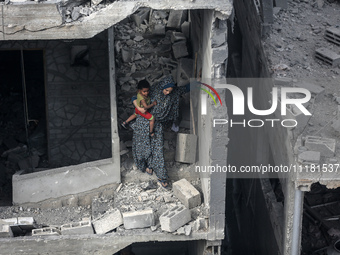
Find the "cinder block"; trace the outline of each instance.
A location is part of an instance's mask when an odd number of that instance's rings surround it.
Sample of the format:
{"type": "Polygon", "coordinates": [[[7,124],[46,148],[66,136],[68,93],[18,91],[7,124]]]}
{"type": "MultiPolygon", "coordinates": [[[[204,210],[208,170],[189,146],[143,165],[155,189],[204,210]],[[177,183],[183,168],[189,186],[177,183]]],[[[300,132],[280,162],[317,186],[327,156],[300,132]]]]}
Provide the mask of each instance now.
{"type": "Polygon", "coordinates": [[[168,22],[167,23],[167,27],[172,28],[179,30],[181,29],[181,25],[187,20],[188,13],[187,10],[171,10],[169,14],[168,22]]]}
{"type": "Polygon", "coordinates": [[[64,235],[71,235],[90,234],[94,234],[94,231],[92,225],[90,221],[81,221],[81,222],[66,224],[62,225],[61,228],[61,234],[64,235]]]}
{"type": "Polygon", "coordinates": [[[199,192],[190,182],[185,179],[181,179],[173,184],[173,192],[176,197],[189,209],[191,209],[201,204],[201,197],[199,192]]]}
{"type": "Polygon", "coordinates": [[[32,217],[18,217],[18,226],[23,230],[32,230],[34,227],[34,218],[32,217]]]}
{"type": "Polygon", "coordinates": [[[139,26],[145,21],[143,20],[147,20],[148,22],[149,12],[150,14],[150,9],[148,8],[145,8],[141,9],[137,12],[135,14],[131,15],[132,20],[134,21],[137,27],[141,27],[139,26]]]}
{"type": "Polygon", "coordinates": [[[185,57],[189,55],[188,52],[187,48],[186,41],[181,41],[174,43],[172,46],[174,57],[177,59],[183,57],[185,57]]]}
{"type": "Polygon", "coordinates": [[[154,214],[152,209],[147,209],[147,210],[131,212],[127,212],[123,213],[124,228],[127,229],[146,228],[154,225],[155,223],[155,219],[154,214]]]}
{"type": "Polygon", "coordinates": [[[325,39],[326,39],[331,42],[335,44],[340,46],[340,29],[336,27],[329,27],[331,28],[327,28],[325,34],[325,39]]]}
{"type": "Polygon", "coordinates": [[[10,226],[8,225],[0,225],[0,238],[13,237],[13,233],[10,226]]]}
{"type": "Polygon", "coordinates": [[[313,136],[307,136],[305,139],[305,147],[310,150],[315,151],[319,151],[321,154],[321,156],[330,157],[334,157],[335,153],[336,145],[336,140],[334,139],[325,138],[313,136]]]}
{"type": "Polygon", "coordinates": [[[161,228],[163,231],[172,232],[183,226],[191,220],[190,212],[189,209],[188,209],[181,205],[182,206],[176,206],[162,214],[159,219],[160,220],[161,228]]]}
{"type": "Polygon", "coordinates": [[[176,155],[176,156],[175,160],[179,162],[188,163],[195,163],[196,161],[196,153],[197,141],[197,137],[196,135],[179,133],[177,136],[176,155]]]}
{"type": "Polygon", "coordinates": [[[61,234],[60,230],[56,229],[58,228],[52,227],[47,227],[45,228],[37,229],[33,229],[32,232],[32,236],[59,236],[61,234]]]}
{"type": "Polygon", "coordinates": [[[320,152],[318,151],[304,151],[298,155],[298,162],[304,164],[318,164],[320,161],[320,152]]]}
{"type": "Polygon", "coordinates": [[[93,226],[97,234],[104,234],[114,229],[123,224],[123,219],[121,214],[119,210],[117,209],[110,211],[105,213],[105,214],[98,218],[93,221],[93,226]]]}
{"type": "Polygon", "coordinates": [[[316,49],[315,53],[315,57],[320,60],[321,60],[330,65],[334,67],[335,67],[340,64],[340,55],[339,55],[332,51],[326,48],[318,48],[320,49],[316,49]]]}

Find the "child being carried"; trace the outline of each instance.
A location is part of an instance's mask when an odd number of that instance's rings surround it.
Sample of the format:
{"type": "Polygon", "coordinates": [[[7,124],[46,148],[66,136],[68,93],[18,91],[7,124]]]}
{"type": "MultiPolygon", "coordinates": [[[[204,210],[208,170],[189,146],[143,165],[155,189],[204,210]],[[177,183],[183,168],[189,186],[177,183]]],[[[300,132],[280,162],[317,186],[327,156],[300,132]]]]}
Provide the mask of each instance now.
{"type": "Polygon", "coordinates": [[[138,82],[138,86],[137,87],[138,91],[136,103],[135,113],[130,116],[127,120],[120,124],[123,128],[127,129],[129,122],[133,120],[139,115],[145,118],[150,121],[150,134],[152,137],[154,133],[153,131],[155,120],[154,116],[150,113],[147,110],[156,105],[157,103],[155,100],[152,104],[151,102],[150,104],[151,100],[149,96],[148,97],[150,86],[149,82],[144,79],[138,82]]]}

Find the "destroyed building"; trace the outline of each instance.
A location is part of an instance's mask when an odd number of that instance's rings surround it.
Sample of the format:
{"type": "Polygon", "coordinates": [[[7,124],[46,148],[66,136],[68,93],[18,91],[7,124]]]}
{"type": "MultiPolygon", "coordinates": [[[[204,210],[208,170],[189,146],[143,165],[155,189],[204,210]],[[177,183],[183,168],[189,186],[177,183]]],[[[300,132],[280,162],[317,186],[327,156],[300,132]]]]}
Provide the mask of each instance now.
{"type": "MultiPolygon", "coordinates": [[[[340,237],[339,214],[339,117],[340,94],[339,90],[340,32],[339,1],[289,1],[285,0],[235,1],[220,0],[204,1],[133,1],[50,1],[0,0],[0,75],[1,79],[0,168],[0,254],[119,254],[123,250],[131,250],[136,254],[204,254],[334,254],[340,237]],[[219,106],[208,101],[205,114],[200,114],[203,103],[203,91],[192,91],[180,100],[181,120],[178,133],[168,128],[164,132],[164,157],[172,189],[167,191],[158,186],[155,177],[138,171],[132,156],[132,129],[122,129],[119,124],[133,113],[134,107],[130,99],[135,95],[137,82],[145,78],[154,85],[165,76],[172,76],[180,87],[201,76],[202,82],[216,88],[221,100],[219,106]],[[311,92],[311,99],[299,108],[279,106],[270,116],[253,116],[247,111],[244,120],[235,115],[232,94],[218,88],[228,83],[235,85],[246,94],[247,87],[253,87],[253,103],[256,109],[269,109],[275,99],[274,86],[280,92],[285,88],[304,88],[311,92]],[[251,166],[296,167],[299,171],[234,175],[225,171],[210,173],[198,170],[200,166],[251,166]],[[296,127],[288,126],[281,113],[283,107],[290,120],[296,121],[296,127]],[[303,115],[302,108],[312,112],[311,116],[303,115]],[[262,126],[267,119],[279,120],[262,126]],[[222,122],[214,126],[217,119],[222,122]]],[[[302,96],[295,93],[289,99],[298,99],[302,96]]]]}

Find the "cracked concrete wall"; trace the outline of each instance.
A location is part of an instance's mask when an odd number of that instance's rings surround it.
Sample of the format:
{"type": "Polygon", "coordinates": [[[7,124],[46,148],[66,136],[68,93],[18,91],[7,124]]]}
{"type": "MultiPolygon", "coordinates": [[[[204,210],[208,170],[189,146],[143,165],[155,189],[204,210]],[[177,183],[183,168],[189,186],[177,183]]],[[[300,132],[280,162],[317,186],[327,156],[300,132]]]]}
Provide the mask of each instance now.
{"type": "MultiPolygon", "coordinates": [[[[216,69],[225,68],[228,56],[227,35],[227,28],[225,20],[220,20],[214,11],[204,10],[206,11],[196,11],[191,13],[193,28],[192,34],[193,50],[197,52],[197,70],[202,69],[202,81],[212,85],[214,88],[216,81],[225,85],[225,71],[216,73],[216,69]],[[221,78],[215,81],[214,78],[221,78]]],[[[221,92],[220,95],[224,106],[214,107],[212,101],[207,107],[207,115],[200,115],[200,107],[198,107],[198,134],[199,160],[197,165],[202,166],[217,166],[215,165],[225,166],[227,162],[228,129],[226,125],[219,129],[212,127],[213,119],[223,118],[227,118],[227,110],[225,106],[225,94],[221,92]]],[[[225,205],[226,173],[221,172],[209,175],[208,173],[200,173],[201,180],[205,203],[210,205],[210,217],[209,221],[210,231],[209,240],[216,240],[224,238],[225,219],[225,205]]]]}

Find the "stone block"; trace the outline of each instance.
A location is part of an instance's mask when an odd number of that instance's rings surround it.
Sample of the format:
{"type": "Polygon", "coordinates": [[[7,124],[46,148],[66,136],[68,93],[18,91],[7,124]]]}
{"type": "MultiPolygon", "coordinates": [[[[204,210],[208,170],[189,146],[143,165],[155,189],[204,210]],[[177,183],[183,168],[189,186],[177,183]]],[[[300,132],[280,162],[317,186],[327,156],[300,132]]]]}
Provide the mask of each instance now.
{"type": "Polygon", "coordinates": [[[318,48],[320,49],[316,49],[315,53],[315,57],[320,60],[321,60],[326,63],[334,67],[338,66],[340,63],[340,55],[335,52],[332,51],[326,48],[318,48]]]}
{"type": "Polygon", "coordinates": [[[38,229],[33,229],[32,232],[32,236],[57,236],[61,235],[61,234],[60,230],[54,227],[48,227],[44,228],[38,229]]]}
{"type": "Polygon", "coordinates": [[[13,237],[13,233],[10,226],[8,225],[0,225],[0,238],[13,237]]]}
{"type": "Polygon", "coordinates": [[[305,139],[305,146],[308,150],[315,151],[319,151],[321,154],[321,156],[330,157],[334,157],[335,153],[336,145],[336,140],[334,139],[325,138],[313,136],[307,136],[305,139]]]}
{"type": "Polygon", "coordinates": [[[298,155],[298,162],[304,164],[318,164],[320,161],[320,152],[318,151],[304,151],[298,155]]]}
{"type": "Polygon", "coordinates": [[[201,197],[199,192],[190,182],[185,179],[181,179],[173,184],[173,192],[176,197],[189,209],[191,209],[200,205],[201,203],[201,197]]]}
{"type": "Polygon", "coordinates": [[[185,57],[189,55],[187,48],[186,41],[181,41],[174,43],[172,46],[173,53],[175,58],[178,59],[182,57],[185,57]]]}
{"type": "Polygon", "coordinates": [[[105,214],[98,218],[93,221],[93,226],[97,234],[104,234],[114,229],[123,224],[123,219],[121,214],[119,210],[118,209],[114,209],[116,210],[109,211],[105,213],[105,214]]]}
{"type": "Polygon", "coordinates": [[[197,140],[197,136],[192,134],[186,134],[178,133],[177,138],[176,152],[176,156],[175,160],[179,162],[188,163],[195,163],[196,161],[197,140]]]}
{"type": "Polygon", "coordinates": [[[131,15],[132,20],[133,20],[137,27],[141,27],[139,26],[145,21],[143,20],[147,20],[148,21],[150,10],[149,8],[143,8],[141,9],[137,12],[135,14],[131,15]]]}
{"type": "Polygon", "coordinates": [[[171,42],[174,43],[178,41],[182,41],[180,40],[186,41],[186,38],[184,34],[180,32],[172,32],[171,37],[171,42]]]}
{"type": "Polygon", "coordinates": [[[183,226],[191,220],[190,212],[189,209],[188,209],[181,205],[172,208],[162,214],[159,219],[160,220],[161,228],[163,231],[172,232],[176,231],[178,229],[183,226]]]}
{"type": "Polygon", "coordinates": [[[80,222],[73,223],[67,224],[65,224],[61,226],[61,234],[64,235],[73,235],[90,234],[94,234],[94,231],[92,225],[90,221],[82,221],[80,222]]]}
{"type": "Polygon", "coordinates": [[[169,14],[168,22],[167,23],[167,27],[179,30],[181,29],[181,25],[187,20],[188,13],[187,10],[171,10],[169,14]]]}
{"type": "Polygon", "coordinates": [[[141,211],[127,212],[123,213],[124,228],[127,229],[146,228],[155,225],[155,219],[154,214],[152,209],[148,209],[146,210],[141,211]]]}
{"type": "Polygon", "coordinates": [[[35,222],[33,217],[18,217],[18,226],[23,230],[32,230],[34,227],[34,222],[35,222]]]}
{"type": "Polygon", "coordinates": [[[329,27],[331,28],[327,28],[325,34],[325,39],[331,42],[340,46],[340,28],[334,27],[329,27]]]}

